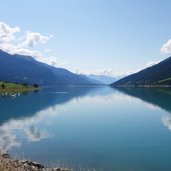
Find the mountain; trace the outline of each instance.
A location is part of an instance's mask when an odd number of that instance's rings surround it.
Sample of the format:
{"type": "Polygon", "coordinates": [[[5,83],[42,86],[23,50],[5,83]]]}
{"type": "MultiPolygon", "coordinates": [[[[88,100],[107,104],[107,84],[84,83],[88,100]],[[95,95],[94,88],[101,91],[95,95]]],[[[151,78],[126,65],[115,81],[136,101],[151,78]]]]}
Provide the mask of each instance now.
{"type": "Polygon", "coordinates": [[[160,85],[171,85],[171,57],[168,58],[157,64],[142,70],[136,73],[123,78],[117,81],[110,85],[113,86],[140,86],[153,85],[151,86],[160,85]]]}
{"type": "Polygon", "coordinates": [[[82,77],[87,79],[91,82],[95,84],[102,85],[104,85],[104,83],[98,80],[92,78],[87,75],[81,74],[80,74],[82,77]]]}
{"type": "Polygon", "coordinates": [[[0,80],[1,80],[20,83],[26,83],[30,85],[36,83],[40,85],[81,85],[94,84],[87,78],[73,73],[65,69],[61,68],[56,68],[52,66],[36,61],[33,57],[20,55],[16,54],[15,55],[11,55],[1,50],[0,51],[0,80]]]}
{"type": "Polygon", "coordinates": [[[102,83],[103,84],[110,84],[114,82],[115,80],[116,82],[116,78],[109,76],[103,75],[99,75],[91,74],[86,76],[89,77],[91,79],[96,80],[102,83]]]}

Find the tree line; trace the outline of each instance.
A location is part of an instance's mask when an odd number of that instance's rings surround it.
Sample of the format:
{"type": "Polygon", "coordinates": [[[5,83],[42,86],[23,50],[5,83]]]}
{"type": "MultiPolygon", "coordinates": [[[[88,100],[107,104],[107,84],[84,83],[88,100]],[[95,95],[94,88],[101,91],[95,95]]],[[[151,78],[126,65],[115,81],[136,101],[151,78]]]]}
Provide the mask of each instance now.
{"type": "MultiPolygon", "coordinates": [[[[20,84],[16,82],[17,83],[12,83],[8,81],[0,81],[1,82],[3,83],[0,85],[0,87],[3,89],[5,89],[7,85],[5,84],[9,84],[8,83],[22,85],[24,87],[29,88],[29,85],[26,83],[20,84]]],[[[38,88],[39,86],[39,85],[35,83],[36,84],[31,85],[35,88],[38,88]]]]}

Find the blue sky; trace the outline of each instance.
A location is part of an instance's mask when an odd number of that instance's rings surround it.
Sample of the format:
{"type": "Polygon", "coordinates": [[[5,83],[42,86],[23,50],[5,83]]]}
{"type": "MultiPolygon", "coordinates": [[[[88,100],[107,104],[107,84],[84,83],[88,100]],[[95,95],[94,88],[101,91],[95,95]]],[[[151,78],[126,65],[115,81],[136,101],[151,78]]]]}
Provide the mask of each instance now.
{"type": "Polygon", "coordinates": [[[171,39],[171,24],[170,20],[171,12],[170,8],[171,4],[171,0],[84,0],[31,0],[27,1],[15,0],[0,0],[0,21],[4,23],[11,28],[18,26],[20,31],[14,32],[15,38],[7,44],[19,45],[16,44],[26,46],[23,48],[40,52],[42,60],[48,63],[48,60],[55,60],[55,64],[66,68],[72,71],[79,70],[79,72],[91,73],[89,72],[102,72],[107,70],[112,71],[114,75],[126,73],[146,67],[148,63],[151,63],[165,59],[171,51],[171,42],[167,42],[171,39]],[[28,40],[35,35],[32,33],[38,33],[45,38],[40,37],[40,41],[34,41],[32,45],[28,45],[28,40]],[[161,55],[161,49],[164,44],[165,45],[161,55]]]}

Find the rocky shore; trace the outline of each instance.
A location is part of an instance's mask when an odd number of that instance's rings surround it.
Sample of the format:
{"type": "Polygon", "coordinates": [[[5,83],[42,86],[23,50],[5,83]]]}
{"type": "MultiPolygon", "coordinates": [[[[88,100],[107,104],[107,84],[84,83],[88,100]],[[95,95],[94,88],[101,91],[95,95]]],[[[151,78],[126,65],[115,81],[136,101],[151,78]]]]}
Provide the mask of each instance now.
{"type": "Polygon", "coordinates": [[[8,155],[10,154],[1,154],[0,157],[0,171],[70,171],[66,168],[47,168],[44,166],[42,164],[27,160],[17,160],[13,159],[8,155]]]}

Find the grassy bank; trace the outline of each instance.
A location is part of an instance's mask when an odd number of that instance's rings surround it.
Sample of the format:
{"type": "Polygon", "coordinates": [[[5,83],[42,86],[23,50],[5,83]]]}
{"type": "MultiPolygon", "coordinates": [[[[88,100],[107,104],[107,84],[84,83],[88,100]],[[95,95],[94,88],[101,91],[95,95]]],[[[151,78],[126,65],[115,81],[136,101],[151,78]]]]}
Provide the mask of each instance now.
{"type": "Polygon", "coordinates": [[[28,86],[25,84],[22,85],[22,84],[13,83],[9,82],[0,81],[0,91],[1,95],[3,93],[20,93],[30,91],[35,91],[40,89],[40,88],[39,86],[35,84],[34,86],[28,86]]]}

